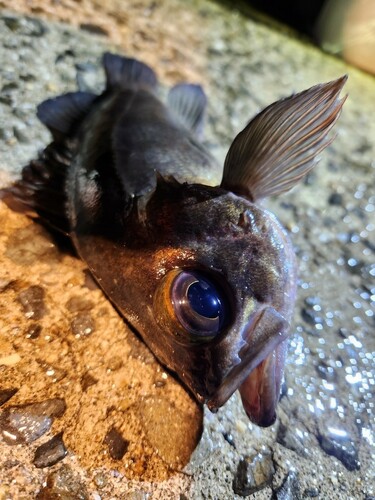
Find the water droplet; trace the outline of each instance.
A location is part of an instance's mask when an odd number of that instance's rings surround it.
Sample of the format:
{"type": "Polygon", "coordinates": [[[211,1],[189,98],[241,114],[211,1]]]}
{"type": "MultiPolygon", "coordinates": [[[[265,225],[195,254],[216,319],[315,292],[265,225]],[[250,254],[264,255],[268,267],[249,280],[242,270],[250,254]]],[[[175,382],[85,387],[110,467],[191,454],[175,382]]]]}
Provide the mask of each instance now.
{"type": "Polygon", "coordinates": [[[347,262],[347,264],[351,267],[353,267],[357,265],[358,263],[358,261],[354,258],[349,258],[347,262]]]}

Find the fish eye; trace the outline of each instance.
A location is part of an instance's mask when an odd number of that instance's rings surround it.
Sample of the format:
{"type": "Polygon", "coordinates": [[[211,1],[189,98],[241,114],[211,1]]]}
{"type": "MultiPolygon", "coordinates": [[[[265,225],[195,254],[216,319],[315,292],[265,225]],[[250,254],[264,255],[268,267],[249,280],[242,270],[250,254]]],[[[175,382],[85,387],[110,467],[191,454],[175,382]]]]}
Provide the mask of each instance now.
{"type": "Polygon", "coordinates": [[[213,337],[217,335],[227,323],[229,310],[226,298],[220,286],[214,281],[201,272],[186,270],[179,273],[174,279],[171,284],[171,300],[176,317],[186,331],[194,335],[200,337],[213,337]]]}

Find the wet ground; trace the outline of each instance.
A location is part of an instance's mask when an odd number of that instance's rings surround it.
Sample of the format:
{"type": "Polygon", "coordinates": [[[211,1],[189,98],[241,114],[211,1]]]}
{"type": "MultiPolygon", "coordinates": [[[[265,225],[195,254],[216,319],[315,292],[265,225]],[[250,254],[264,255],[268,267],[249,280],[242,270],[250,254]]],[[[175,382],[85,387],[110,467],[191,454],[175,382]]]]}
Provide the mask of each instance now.
{"type": "MultiPolygon", "coordinates": [[[[374,118],[375,80],[312,48],[209,2],[140,2],[126,11],[114,2],[105,3],[97,20],[92,2],[82,2],[80,11],[74,3],[61,3],[54,10],[47,2],[34,3],[37,15],[73,19],[80,29],[3,12],[0,19],[1,52],[0,57],[0,185],[8,184],[27,160],[48,141],[48,134],[35,119],[34,107],[43,98],[76,88],[76,76],[81,88],[101,88],[103,77],[98,63],[102,50],[110,48],[145,59],[168,84],[184,79],[204,82],[210,101],[206,140],[213,153],[222,160],[233,137],[252,115],[275,99],[349,72],[348,99],[336,129],[338,137],[305,183],[290,193],[267,203],[291,232],[300,267],[298,297],[279,416],[275,425],[265,431],[249,423],[236,394],[215,416],[205,410],[201,440],[201,409],[157,362],[116,313],[67,244],[21,214],[17,214],[0,202],[0,424],[0,498],[55,498],[64,491],[67,498],[201,498],[238,498],[254,493],[254,498],[372,498],[375,494],[374,438],[375,274],[374,260],[375,238],[375,123],[374,118]],[[162,20],[167,10],[175,21],[166,27],[162,20]],[[105,33],[93,34],[95,21],[105,33]],[[192,449],[200,442],[190,461],[192,449]]],[[[13,8],[25,9],[27,5],[18,1],[13,8]]]]}

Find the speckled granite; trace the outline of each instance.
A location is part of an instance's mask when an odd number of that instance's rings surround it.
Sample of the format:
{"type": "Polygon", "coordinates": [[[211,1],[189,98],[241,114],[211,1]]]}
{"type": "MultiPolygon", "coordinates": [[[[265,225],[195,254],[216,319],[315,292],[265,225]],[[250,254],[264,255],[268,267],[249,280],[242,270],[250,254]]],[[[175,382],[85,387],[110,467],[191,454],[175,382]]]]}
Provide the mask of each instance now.
{"type": "MultiPolygon", "coordinates": [[[[169,83],[183,78],[204,81],[210,102],[206,140],[213,153],[222,160],[233,137],[255,112],[276,99],[347,72],[349,97],[336,129],[338,136],[307,181],[290,193],[267,203],[291,232],[300,265],[299,293],[278,422],[265,431],[249,423],[236,394],[215,416],[205,410],[201,442],[183,472],[177,472],[187,460],[200,432],[201,410],[170,375],[165,372],[123,322],[86,273],[85,268],[64,242],[57,241],[44,229],[0,203],[0,386],[1,420],[0,499],[17,498],[177,498],[239,498],[259,489],[252,498],[369,498],[375,494],[374,439],[374,242],[375,220],[374,176],[375,162],[374,79],[312,48],[209,2],[166,1],[147,10],[149,32],[140,37],[136,21],[138,15],[145,22],[145,3],[139,2],[123,21],[128,40],[137,40],[133,55],[148,53],[146,59],[169,83]],[[158,37],[160,9],[169,8],[176,18],[168,35],[175,41],[175,60],[167,36],[158,37]],[[16,445],[9,445],[9,435],[18,413],[29,418],[16,445]],[[16,406],[51,400],[45,408],[16,406]],[[57,436],[46,451],[40,446],[57,436]],[[187,19],[190,24],[184,35],[182,25],[187,19]]],[[[7,185],[29,158],[48,141],[48,135],[34,116],[35,105],[46,96],[74,89],[77,70],[80,85],[100,88],[102,76],[97,67],[101,52],[120,41],[40,20],[28,20],[6,12],[1,16],[0,185],[7,185]]]]}

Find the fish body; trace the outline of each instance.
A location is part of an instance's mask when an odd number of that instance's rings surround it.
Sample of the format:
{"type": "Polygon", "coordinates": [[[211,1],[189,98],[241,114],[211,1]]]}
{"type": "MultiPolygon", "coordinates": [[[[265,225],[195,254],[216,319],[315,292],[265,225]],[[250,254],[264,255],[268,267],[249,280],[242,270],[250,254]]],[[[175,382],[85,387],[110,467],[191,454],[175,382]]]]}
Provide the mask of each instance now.
{"type": "Polygon", "coordinates": [[[275,419],[296,291],[296,263],[290,239],[277,218],[258,203],[261,198],[288,190],[313,167],[316,155],[330,142],[325,138],[338,116],[343,102],[337,98],[346,78],[322,85],[273,104],[254,118],[232,143],[223,170],[199,141],[206,99],[200,86],[184,84],[171,88],[166,105],[156,95],[156,76],[150,68],[135,60],[104,54],[107,87],[101,96],[79,92],[44,101],[38,108],[38,117],[53,133],[53,141],[38,158],[23,169],[22,179],[11,188],[11,193],[50,224],[69,234],[81,258],[86,262],[102,289],[129,323],[137,330],[156,357],[179,377],[199,401],[216,410],[239,388],[245,410],[251,419],[259,425],[271,425],[275,419]]]}

